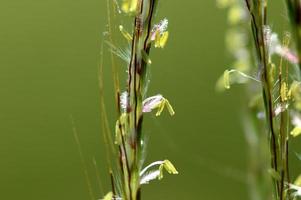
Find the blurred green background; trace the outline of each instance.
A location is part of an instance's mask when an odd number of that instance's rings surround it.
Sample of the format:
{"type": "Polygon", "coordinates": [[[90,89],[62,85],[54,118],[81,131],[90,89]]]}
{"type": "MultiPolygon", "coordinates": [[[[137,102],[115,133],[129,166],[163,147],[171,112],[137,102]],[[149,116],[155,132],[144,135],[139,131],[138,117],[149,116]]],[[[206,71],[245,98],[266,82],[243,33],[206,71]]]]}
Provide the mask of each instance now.
{"type": "MultiPolygon", "coordinates": [[[[97,73],[100,60],[100,48],[107,21],[106,0],[2,0],[0,10],[0,139],[0,199],[13,200],[21,199],[30,200],[89,200],[88,190],[76,143],[72,131],[71,114],[74,119],[91,181],[95,198],[100,199],[104,193],[110,190],[109,180],[101,131],[99,94],[97,73]],[[104,191],[99,188],[96,177],[96,172],[92,159],[96,159],[104,191]]],[[[224,49],[224,33],[227,29],[226,11],[217,9],[214,0],[200,1],[189,0],[185,1],[164,0],[160,2],[157,22],[163,17],[169,18],[170,38],[165,49],[152,51],[152,76],[149,95],[160,93],[167,97],[175,108],[176,114],[173,118],[166,113],[157,119],[152,114],[146,117],[144,129],[150,137],[146,163],[169,158],[176,166],[180,173],[177,177],[167,175],[161,182],[156,181],[143,187],[143,199],[208,199],[212,200],[225,199],[238,200],[247,199],[246,172],[246,147],[240,121],[240,107],[244,106],[242,90],[238,86],[228,92],[217,94],[214,89],[216,80],[231,62],[231,58],[224,49]]],[[[109,57],[105,56],[105,76],[106,104],[110,118],[110,126],[113,131],[115,120],[112,92],[111,69],[109,63],[109,57]]],[[[283,27],[281,22],[285,20],[284,5],[280,1],[272,3],[274,16],[273,27],[280,31],[283,27]]],[[[121,76],[125,76],[125,66],[118,62],[121,66],[121,76]]],[[[105,46],[105,55],[109,55],[107,46],[105,46]]]]}

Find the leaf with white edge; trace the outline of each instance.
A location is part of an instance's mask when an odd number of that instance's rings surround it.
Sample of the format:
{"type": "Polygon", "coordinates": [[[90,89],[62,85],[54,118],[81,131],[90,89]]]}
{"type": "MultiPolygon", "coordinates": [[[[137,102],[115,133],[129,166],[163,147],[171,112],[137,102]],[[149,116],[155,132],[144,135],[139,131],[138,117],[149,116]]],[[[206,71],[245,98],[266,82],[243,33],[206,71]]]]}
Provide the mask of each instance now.
{"type": "Polygon", "coordinates": [[[300,135],[301,133],[301,127],[298,126],[294,127],[294,129],[289,133],[294,137],[296,137],[300,135]]]}

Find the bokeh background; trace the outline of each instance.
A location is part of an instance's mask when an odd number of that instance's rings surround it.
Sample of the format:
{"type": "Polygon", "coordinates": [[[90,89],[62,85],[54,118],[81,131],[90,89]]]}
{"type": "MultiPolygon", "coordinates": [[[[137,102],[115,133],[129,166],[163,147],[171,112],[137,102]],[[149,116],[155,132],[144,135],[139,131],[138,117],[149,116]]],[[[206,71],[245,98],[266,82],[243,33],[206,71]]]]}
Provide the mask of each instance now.
{"type": "MultiPolygon", "coordinates": [[[[106,0],[2,0],[0,10],[0,164],[0,199],[13,200],[21,199],[30,200],[89,200],[88,189],[74,136],[72,131],[71,114],[77,130],[95,198],[100,199],[110,188],[107,164],[105,160],[105,150],[102,138],[100,115],[100,102],[98,84],[98,72],[101,44],[104,40],[103,33],[107,28],[106,0]],[[97,183],[97,174],[99,172],[103,189],[97,183]],[[92,161],[95,157],[97,164],[97,173],[92,161]]],[[[245,142],[241,124],[241,109],[245,104],[242,90],[238,86],[224,93],[215,93],[216,80],[231,63],[232,59],[225,50],[224,34],[227,29],[227,11],[218,9],[214,0],[200,1],[189,0],[185,1],[161,0],[156,21],[166,16],[169,20],[170,38],[165,49],[152,51],[152,75],[149,95],[160,93],[167,97],[175,108],[176,116],[170,117],[166,111],[162,117],[156,118],[151,114],[146,117],[144,129],[149,136],[146,163],[168,158],[176,165],[180,174],[176,176],[166,175],[162,181],[155,181],[143,187],[143,199],[208,199],[212,200],[225,199],[238,200],[247,199],[246,171],[247,157],[245,142]]],[[[116,118],[112,93],[112,80],[108,48],[105,44],[104,60],[104,80],[106,96],[106,105],[109,113],[110,127],[113,131],[116,118]]],[[[271,21],[273,28],[280,31],[286,28],[286,21],[284,5],[281,1],[272,1],[271,6],[271,21]]],[[[121,76],[125,76],[126,69],[121,61],[116,61],[120,66],[121,76]]]]}

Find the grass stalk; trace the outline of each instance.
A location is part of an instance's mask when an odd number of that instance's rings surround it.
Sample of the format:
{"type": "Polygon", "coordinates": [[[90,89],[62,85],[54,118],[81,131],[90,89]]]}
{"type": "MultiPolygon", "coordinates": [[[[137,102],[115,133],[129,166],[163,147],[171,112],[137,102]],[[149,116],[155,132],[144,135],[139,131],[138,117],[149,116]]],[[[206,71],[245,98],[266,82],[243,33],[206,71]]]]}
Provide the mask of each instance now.
{"type": "MultiPolygon", "coordinates": [[[[115,132],[115,144],[117,148],[118,156],[118,170],[112,174],[112,191],[105,196],[105,200],[120,198],[124,200],[141,200],[141,185],[155,179],[161,179],[163,176],[163,169],[172,174],[178,173],[170,161],[166,160],[153,164],[151,169],[147,168],[146,171],[142,169],[143,165],[145,148],[145,141],[142,129],[144,114],[146,112],[150,112],[154,109],[158,109],[156,116],[159,116],[166,105],[166,107],[172,116],[174,112],[168,100],[161,95],[157,95],[146,98],[148,79],[150,60],[150,52],[152,44],[156,47],[163,48],[168,37],[167,27],[168,21],[165,19],[158,24],[153,25],[154,16],[158,0],[124,0],[121,7],[122,11],[133,18],[133,29],[132,34],[126,32],[122,25],[119,26],[120,31],[128,42],[130,47],[129,55],[125,55],[123,50],[119,52],[119,47],[117,49],[110,38],[108,42],[110,46],[114,48],[112,52],[127,62],[127,78],[126,91],[120,95],[118,86],[119,82],[119,78],[114,78],[115,90],[115,94],[117,94],[117,110],[119,118],[116,123],[115,132]],[[159,169],[155,170],[153,168],[159,165],[159,169]]],[[[113,71],[114,77],[119,75],[114,69],[113,71]]]]}
{"type": "Polygon", "coordinates": [[[145,81],[147,63],[143,60],[142,53],[145,52],[149,57],[150,47],[150,33],[153,15],[154,15],[154,9],[156,4],[156,0],[138,0],[137,15],[135,16],[134,25],[131,56],[128,73],[128,83],[129,105],[128,110],[131,110],[128,116],[128,120],[130,137],[129,145],[122,139],[124,147],[124,151],[120,151],[123,155],[121,156],[126,158],[123,161],[127,163],[123,164],[129,173],[125,175],[129,183],[129,193],[128,198],[132,200],[139,200],[140,198],[139,174],[142,167],[140,162],[142,150],[141,142],[142,138],[142,132],[143,114],[142,110],[144,81],[145,81]]]}
{"type": "MultiPolygon", "coordinates": [[[[271,167],[274,171],[278,172],[279,169],[278,162],[279,157],[278,152],[280,150],[278,144],[278,139],[277,134],[275,130],[276,124],[275,126],[273,116],[273,111],[272,84],[270,78],[270,69],[268,61],[268,49],[267,45],[266,34],[267,34],[265,29],[267,25],[267,0],[260,1],[252,0],[246,0],[246,4],[250,14],[251,18],[251,24],[253,36],[256,52],[258,67],[261,71],[262,92],[265,109],[266,120],[268,125],[269,135],[268,139],[270,144],[271,160],[271,167]]],[[[274,191],[275,199],[279,199],[282,193],[280,185],[277,180],[273,179],[274,187],[274,191]]]]}

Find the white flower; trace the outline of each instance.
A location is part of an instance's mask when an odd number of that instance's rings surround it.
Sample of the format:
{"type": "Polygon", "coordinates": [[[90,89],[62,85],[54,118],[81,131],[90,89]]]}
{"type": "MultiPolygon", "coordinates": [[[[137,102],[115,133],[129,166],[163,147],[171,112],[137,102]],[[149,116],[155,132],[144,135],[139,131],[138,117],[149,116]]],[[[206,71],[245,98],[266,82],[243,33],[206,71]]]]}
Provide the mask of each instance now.
{"type": "Polygon", "coordinates": [[[165,18],[158,23],[159,24],[154,25],[154,26],[151,32],[151,41],[154,41],[156,39],[156,35],[158,34],[162,35],[163,33],[167,31],[168,24],[168,20],[165,18]]]}
{"type": "Polygon", "coordinates": [[[298,196],[300,197],[301,195],[301,187],[293,184],[288,184],[290,190],[295,190],[292,194],[294,198],[298,196]]]}
{"type": "Polygon", "coordinates": [[[279,105],[278,103],[274,111],[274,117],[278,116],[279,114],[283,112],[288,108],[289,104],[286,103],[284,104],[279,103],[279,105]]]}
{"type": "Polygon", "coordinates": [[[158,178],[160,174],[160,170],[154,170],[156,171],[151,171],[151,172],[146,174],[141,177],[140,182],[141,186],[143,184],[148,184],[149,182],[158,178]]]}
{"type": "Polygon", "coordinates": [[[282,46],[278,38],[278,36],[276,33],[272,32],[269,26],[266,26],[264,30],[264,35],[266,44],[268,48],[269,56],[270,57],[274,54],[276,54],[284,58],[293,64],[297,64],[298,62],[298,57],[288,48],[284,46],[282,46]]]}
{"type": "Polygon", "coordinates": [[[159,107],[159,106],[162,102],[164,98],[163,97],[161,94],[159,94],[148,98],[143,101],[143,112],[145,113],[150,112],[154,109],[158,107],[159,107]]]}
{"type": "Polygon", "coordinates": [[[128,92],[126,91],[124,92],[120,95],[120,107],[122,108],[123,112],[127,112],[126,111],[128,107],[128,92]]]}
{"type": "Polygon", "coordinates": [[[160,94],[153,96],[148,98],[143,101],[143,107],[142,111],[145,113],[151,112],[152,110],[157,109],[156,117],[157,116],[161,115],[162,112],[165,107],[166,107],[171,116],[175,114],[175,113],[172,107],[167,99],[165,98],[160,94]]]}
{"type": "Polygon", "coordinates": [[[170,174],[178,174],[178,172],[172,163],[168,160],[165,160],[161,161],[156,161],[152,163],[143,169],[140,173],[140,184],[147,184],[151,181],[157,179],[161,180],[163,177],[163,169],[164,169],[170,174]],[[159,169],[155,170],[150,170],[148,169],[152,168],[156,166],[159,166],[159,169]]]}

